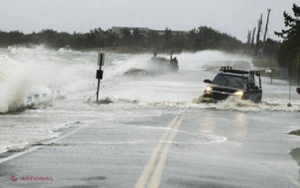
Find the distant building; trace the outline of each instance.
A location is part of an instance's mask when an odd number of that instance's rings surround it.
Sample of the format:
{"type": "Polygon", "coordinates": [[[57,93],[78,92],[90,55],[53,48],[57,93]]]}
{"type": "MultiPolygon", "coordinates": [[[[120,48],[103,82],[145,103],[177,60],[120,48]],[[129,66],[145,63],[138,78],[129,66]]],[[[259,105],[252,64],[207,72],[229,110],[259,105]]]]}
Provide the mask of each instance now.
{"type": "Polygon", "coordinates": [[[114,26],[114,28],[113,26],[111,30],[113,30],[111,31],[117,34],[121,34],[120,35],[122,34],[122,30],[126,28],[132,33],[133,33],[133,30],[137,29],[142,33],[148,33],[150,29],[145,27],[118,27],[114,26]]]}
{"type": "MultiPolygon", "coordinates": [[[[132,34],[135,29],[138,29],[142,35],[148,35],[146,34],[150,31],[154,31],[158,33],[158,35],[164,35],[165,31],[166,30],[152,30],[146,27],[121,27],[113,26],[111,30],[111,32],[118,34],[122,37],[122,30],[126,28],[127,28],[132,34]]],[[[171,31],[173,35],[178,35],[182,34],[183,35],[187,33],[187,31],[175,31],[171,30],[171,31]]]]}
{"type": "MultiPolygon", "coordinates": [[[[171,30],[171,33],[174,35],[178,35],[183,34],[181,35],[187,34],[187,31],[175,31],[171,30]]],[[[166,30],[152,30],[155,31],[159,34],[157,35],[164,35],[165,31],[166,30]]]]}

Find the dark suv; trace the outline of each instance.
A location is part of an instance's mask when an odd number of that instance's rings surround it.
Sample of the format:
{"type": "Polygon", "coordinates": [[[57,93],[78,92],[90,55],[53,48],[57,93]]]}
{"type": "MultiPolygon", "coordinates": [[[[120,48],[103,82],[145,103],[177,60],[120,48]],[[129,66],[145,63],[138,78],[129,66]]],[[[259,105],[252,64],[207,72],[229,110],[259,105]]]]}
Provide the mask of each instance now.
{"type": "Polygon", "coordinates": [[[251,71],[235,70],[230,67],[221,67],[219,72],[212,81],[207,79],[203,81],[208,84],[205,89],[203,97],[201,102],[217,102],[225,99],[229,97],[229,96],[233,96],[237,97],[241,99],[250,100],[256,103],[261,102],[262,96],[262,91],[261,82],[260,71],[251,71]],[[259,77],[259,87],[255,83],[255,76],[259,77]]]}

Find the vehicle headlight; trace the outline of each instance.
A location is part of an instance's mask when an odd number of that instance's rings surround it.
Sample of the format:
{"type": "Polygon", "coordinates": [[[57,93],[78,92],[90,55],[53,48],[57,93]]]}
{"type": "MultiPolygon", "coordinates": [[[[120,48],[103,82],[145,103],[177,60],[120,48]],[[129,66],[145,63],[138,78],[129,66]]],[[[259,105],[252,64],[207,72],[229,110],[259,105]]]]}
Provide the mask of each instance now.
{"type": "Polygon", "coordinates": [[[213,90],[211,86],[207,86],[205,89],[205,93],[208,94],[210,94],[212,91],[213,90]]]}
{"type": "Polygon", "coordinates": [[[242,98],[244,94],[244,92],[242,91],[238,91],[234,93],[234,97],[235,96],[239,98],[242,98]]]}

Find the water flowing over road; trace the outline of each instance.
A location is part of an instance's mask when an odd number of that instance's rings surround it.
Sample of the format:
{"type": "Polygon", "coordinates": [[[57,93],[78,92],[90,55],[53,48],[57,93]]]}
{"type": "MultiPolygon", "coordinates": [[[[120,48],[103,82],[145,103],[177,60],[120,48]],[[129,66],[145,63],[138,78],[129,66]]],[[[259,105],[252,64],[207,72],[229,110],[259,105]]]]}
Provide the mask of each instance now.
{"type": "Polygon", "coordinates": [[[262,103],[256,104],[249,101],[241,101],[234,98],[215,104],[199,104],[198,99],[205,87],[204,78],[212,79],[220,66],[232,66],[239,69],[260,69],[253,66],[251,59],[238,55],[228,54],[218,51],[206,51],[194,53],[184,53],[176,55],[179,62],[179,72],[159,72],[149,61],[151,54],[139,54],[135,55],[106,53],[103,82],[101,80],[100,99],[104,104],[95,104],[97,57],[97,52],[80,52],[67,49],[52,50],[42,46],[36,46],[32,48],[14,47],[0,50],[0,187],[214,187],[299,187],[299,146],[300,137],[286,133],[300,129],[299,124],[300,97],[296,92],[295,86],[292,87],[292,107],[287,107],[289,86],[287,81],[275,79],[271,85],[269,78],[262,77],[263,94],[262,103]],[[54,181],[27,181],[21,177],[52,177],[54,181]],[[143,70],[143,75],[123,75],[133,68],[143,70]],[[14,183],[10,178],[12,174],[20,178],[14,183]]]}

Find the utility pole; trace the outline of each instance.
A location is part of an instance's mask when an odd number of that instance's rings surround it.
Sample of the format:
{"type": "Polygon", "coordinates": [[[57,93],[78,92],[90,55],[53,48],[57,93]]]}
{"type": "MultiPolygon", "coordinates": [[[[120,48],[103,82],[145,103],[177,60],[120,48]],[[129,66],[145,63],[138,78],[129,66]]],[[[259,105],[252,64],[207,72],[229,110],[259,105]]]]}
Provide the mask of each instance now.
{"type": "Polygon", "coordinates": [[[255,26],[252,32],[252,35],[250,47],[250,52],[253,57],[254,53],[254,46],[255,36],[256,28],[255,26]]]}
{"type": "Polygon", "coordinates": [[[254,45],[255,39],[256,27],[254,27],[252,34],[251,45],[254,45]]]}
{"type": "Polygon", "coordinates": [[[269,22],[269,18],[271,9],[268,9],[268,13],[266,25],[264,36],[263,41],[263,43],[265,43],[268,29],[269,22]]]}
{"type": "Polygon", "coordinates": [[[257,44],[259,43],[261,30],[262,24],[263,23],[262,20],[263,14],[261,14],[260,20],[258,22],[258,29],[257,36],[256,40],[257,44]]]}
{"type": "Polygon", "coordinates": [[[251,51],[251,37],[252,31],[250,30],[248,30],[247,39],[247,54],[250,55],[251,51]]]}
{"type": "Polygon", "coordinates": [[[258,54],[259,47],[260,41],[260,36],[262,24],[263,23],[262,20],[263,14],[261,14],[261,17],[259,21],[258,20],[258,25],[257,36],[256,41],[255,56],[259,55],[258,54]]]}
{"type": "Polygon", "coordinates": [[[247,36],[247,44],[250,45],[251,41],[251,32],[253,31],[249,30],[247,36]]]}

